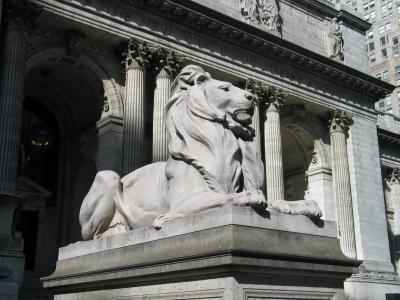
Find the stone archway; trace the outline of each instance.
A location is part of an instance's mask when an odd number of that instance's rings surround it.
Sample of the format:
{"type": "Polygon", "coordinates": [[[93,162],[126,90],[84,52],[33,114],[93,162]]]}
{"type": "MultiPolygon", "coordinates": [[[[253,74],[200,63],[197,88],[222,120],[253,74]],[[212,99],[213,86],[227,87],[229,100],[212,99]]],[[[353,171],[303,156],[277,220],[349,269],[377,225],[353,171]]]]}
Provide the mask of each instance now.
{"type": "Polygon", "coordinates": [[[291,115],[285,115],[282,119],[282,140],[285,189],[285,199],[289,200],[308,199],[316,200],[323,213],[323,218],[327,220],[335,220],[335,208],[333,200],[332,172],[330,161],[330,147],[324,134],[326,130],[320,123],[296,118],[291,115]]]}

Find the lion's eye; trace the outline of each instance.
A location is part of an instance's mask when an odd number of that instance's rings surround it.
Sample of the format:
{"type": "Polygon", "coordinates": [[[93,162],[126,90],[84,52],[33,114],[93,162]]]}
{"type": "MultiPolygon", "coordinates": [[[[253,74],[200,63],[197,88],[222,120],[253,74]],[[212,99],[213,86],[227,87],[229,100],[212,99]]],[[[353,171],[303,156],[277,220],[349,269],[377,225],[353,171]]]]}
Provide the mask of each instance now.
{"type": "Polygon", "coordinates": [[[228,85],[223,85],[219,86],[219,89],[226,90],[224,91],[229,91],[230,86],[228,85]]]}

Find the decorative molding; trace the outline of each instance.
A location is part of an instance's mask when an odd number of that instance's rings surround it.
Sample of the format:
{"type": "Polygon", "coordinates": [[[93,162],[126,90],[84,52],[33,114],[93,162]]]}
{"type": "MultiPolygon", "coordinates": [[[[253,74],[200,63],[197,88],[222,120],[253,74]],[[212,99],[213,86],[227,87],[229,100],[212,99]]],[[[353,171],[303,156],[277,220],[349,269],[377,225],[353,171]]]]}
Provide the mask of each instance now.
{"type": "Polygon", "coordinates": [[[396,281],[399,279],[396,273],[381,272],[367,271],[360,271],[359,273],[355,274],[353,274],[351,278],[369,279],[376,280],[395,281],[396,281]]]}
{"type": "Polygon", "coordinates": [[[398,168],[392,168],[387,177],[388,181],[389,184],[392,185],[396,184],[400,184],[400,169],[398,168]]]}
{"type": "Polygon", "coordinates": [[[173,51],[168,50],[160,47],[155,49],[153,57],[153,63],[155,71],[157,71],[159,77],[170,77],[174,78],[178,73],[180,71],[181,65],[183,58],[179,56],[173,51]]]}
{"type": "Polygon", "coordinates": [[[128,71],[129,69],[140,68],[146,68],[149,64],[152,59],[152,54],[145,41],[138,41],[133,38],[130,38],[127,46],[127,50],[122,55],[125,60],[121,63],[125,66],[125,70],[128,71]]]}
{"type": "MultiPolygon", "coordinates": [[[[392,92],[394,86],[378,79],[321,55],[279,38],[271,34],[222,14],[211,10],[205,7],[192,2],[188,3],[180,0],[150,0],[140,5],[136,5],[137,9],[142,9],[150,14],[158,16],[164,20],[185,26],[186,30],[190,29],[196,32],[202,32],[208,35],[228,42],[232,45],[236,44],[241,47],[279,61],[285,64],[289,64],[309,73],[313,73],[320,77],[333,82],[337,85],[346,86],[359,93],[363,93],[369,97],[374,101],[392,92]]],[[[318,4],[332,12],[328,15],[334,16],[335,9],[329,7],[316,1],[307,0],[307,2],[320,3],[318,4]]],[[[125,3],[125,0],[118,0],[125,3]]]]}
{"type": "Polygon", "coordinates": [[[239,0],[240,10],[244,21],[249,23],[253,22],[260,25],[264,25],[267,30],[274,31],[280,31],[282,22],[281,23],[279,12],[280,8],[277,0],[239,0]]]}
{"type": "Polygon", "coordinates": [[[260,109],[264,110],[275,109],[279,110],[282,108],[285,101],[289,94],[285,91],[281,89],[277,88],[273,86],[270,86],[259,81],[252,80],[251,78],[246,81],[246,90],[251,92],[257,96],[258,102],[260,109]]]}
{"type": "Polygon", "coordinates": [[[337,109],[336,108],[333,112],[331,119],[329,120],[330,130],[331,133],[336,132],[343,132],[341,131],[347,132],[350,128],[353,122],[351,113],[337,109]]]}

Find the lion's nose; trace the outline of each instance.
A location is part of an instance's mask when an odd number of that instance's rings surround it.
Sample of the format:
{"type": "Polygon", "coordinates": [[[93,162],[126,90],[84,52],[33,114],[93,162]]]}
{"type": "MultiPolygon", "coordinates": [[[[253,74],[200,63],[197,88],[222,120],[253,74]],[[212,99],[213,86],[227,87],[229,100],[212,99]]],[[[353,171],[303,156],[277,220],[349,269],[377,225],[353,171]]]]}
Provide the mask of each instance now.
{"type": "Polygon", "coordinates": [[[256,99],[257,98],[255,94],[254,96],[254,94],[247,91],[245,93],[246,100],[247,99],[250,101],[254,102],[256,99]]]}

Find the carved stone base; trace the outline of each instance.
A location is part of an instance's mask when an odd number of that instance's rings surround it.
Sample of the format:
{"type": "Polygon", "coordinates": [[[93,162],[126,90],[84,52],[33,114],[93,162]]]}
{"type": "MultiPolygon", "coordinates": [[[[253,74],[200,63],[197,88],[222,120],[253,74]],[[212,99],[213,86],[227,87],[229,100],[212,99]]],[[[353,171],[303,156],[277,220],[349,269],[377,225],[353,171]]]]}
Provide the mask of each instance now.
{"type": "Polygon", "coordinates": [[[291,216],[278,213],[262,215],[247,207],[226,206],[219,209],[210,210],[193,216],[175,220],[168,223],[159,231],[149,228],[142,228],[129,232],[86,242],[79,242],[60,249],[56,270],[51,276],[42,279],[45,287],[56,293],[55,299],[235,299],[255,299],[266,297],[276,299],[344,299],[343,286],[345,279],[358,272],[359,261],[350,259],[342,255],[334,221],[316,225],[306,216],[291,216]]]}

